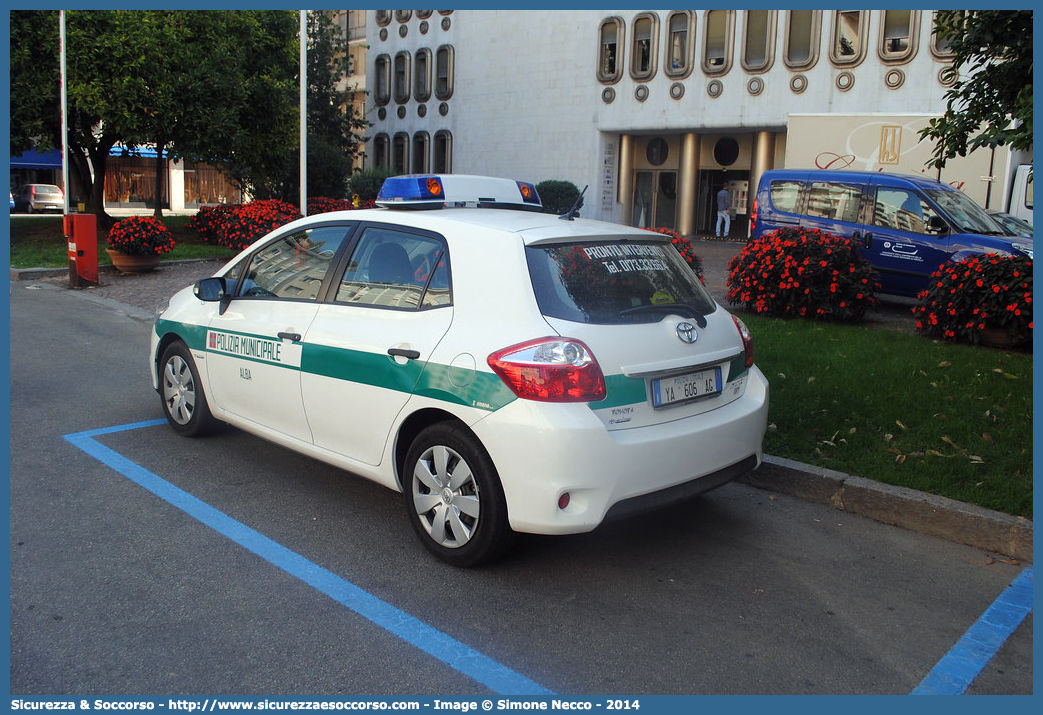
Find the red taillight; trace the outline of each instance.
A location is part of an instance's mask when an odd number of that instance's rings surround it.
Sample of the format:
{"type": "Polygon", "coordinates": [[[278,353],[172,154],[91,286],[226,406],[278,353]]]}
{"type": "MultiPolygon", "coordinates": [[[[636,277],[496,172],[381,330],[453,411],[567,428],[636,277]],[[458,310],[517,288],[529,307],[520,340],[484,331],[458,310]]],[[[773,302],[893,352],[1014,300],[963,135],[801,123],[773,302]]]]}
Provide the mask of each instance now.
{"type": "Polygon", "coordinates": [[[758,204],[757,199],[755,196],[754,198],[749,218],[749,233],[751,237],[754,235],[758,214],[758,204]]]}
{"type": "Polygon", "coordinates": [[[597,401],[605,398],[606,390],[604,376],[597,361],[587,346],[580,341],[567,338],[547,337],[512,346],[491,354],[486,362],[517,396],[524,399],[551,402],[582,402],[597,401]]]}
{"type": "Polygon", "coordinates": [[[736,327],[740,335],[742,341],[745,354],[745,368],[751,368],[754,362],[754,345],[752,335],[745,324],[737,316],[732,316],[736,327]]]}

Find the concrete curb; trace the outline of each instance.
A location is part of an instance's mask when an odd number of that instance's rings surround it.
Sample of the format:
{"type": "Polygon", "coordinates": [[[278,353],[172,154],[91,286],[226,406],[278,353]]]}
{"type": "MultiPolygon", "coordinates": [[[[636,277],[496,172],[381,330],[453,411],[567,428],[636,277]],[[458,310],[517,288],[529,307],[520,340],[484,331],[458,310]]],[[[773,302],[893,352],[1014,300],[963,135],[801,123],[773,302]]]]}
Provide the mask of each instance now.
{"type": "MultiPolygon", "coordinates": [[[[69,267],[60,268],[40,268],[10,269],[10,280],[14,282],[24,282],[69,275],[69,267]]],[[[182,259],[162,261],[161,265],[178,265],[211,261],[215,259],[200,258],[202,259],[182,259]]],[[[99,265],[99,274],[117,274],[121,272],[111,265],[99,265]]]]}
{"type": "Polygon", "coordinates": [[[878,482],[766,454],[760,468],[742,477],[738,481],[762,489],[773,491],[817,503],[828,504],[841,511],[862,515],[880,522],[920,533],[932,535],[1031,563],[1033,558],[1033,524],[1031,520],[1012,516],[943,497],[878,482]]]}

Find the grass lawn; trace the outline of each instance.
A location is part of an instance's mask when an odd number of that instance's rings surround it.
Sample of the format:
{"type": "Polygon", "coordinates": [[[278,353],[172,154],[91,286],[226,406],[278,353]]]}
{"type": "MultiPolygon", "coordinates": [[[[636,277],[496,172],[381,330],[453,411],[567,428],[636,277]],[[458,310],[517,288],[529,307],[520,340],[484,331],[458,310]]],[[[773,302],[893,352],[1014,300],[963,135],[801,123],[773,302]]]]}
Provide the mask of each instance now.
{"type": "MultiPolygon", "coordinates": [[[[797,320],[781,320],[742,313],[755,337],[756,362],[771,382],[769,427],[764,452],[904,487],[930,492],[1020,516],[1032,517],[1032,354],[932,341],[902,332],[797,320]]],[[[67,267],[67,247],[60,216],[34,217],[11,217],[11,267],[67,267]]],[[[163,217],[176,236],[177,247],[163,259],[231,258],[231,251],[202,243],[184,227],[189,217],[163,217]]],[[[108,263],[103,235],[99,239],[99,262],[108,263]]]]}
{"type": "Polygon", "coordinates": [[[1020,516],[1032,517],[1032,355],[930,340],[898,331],[741,315],[754,334],[756,362],[771,382],[769,428],[764,447],[768,453],[888,483],[930,492],[1020,516]]]}
{"type": "MultiPolygon", "coordinates": [[[[10,216],[11,238],[11,268],[68,267],[68,250],[60,215],[49,216],[10,216]]],[[[235,254],[228,249],[203,243],[195,233],[184,229],[191,216],[163,216],[163,222],[174,233],[176,244],[173,251],[163,256],[164,260],[203,258],[230,258],[235,254]]],[[[111,261],[105,251],[107,237],[99,230],[98,243],[98,260],[100,265],[109,265],[111,261]]]]}

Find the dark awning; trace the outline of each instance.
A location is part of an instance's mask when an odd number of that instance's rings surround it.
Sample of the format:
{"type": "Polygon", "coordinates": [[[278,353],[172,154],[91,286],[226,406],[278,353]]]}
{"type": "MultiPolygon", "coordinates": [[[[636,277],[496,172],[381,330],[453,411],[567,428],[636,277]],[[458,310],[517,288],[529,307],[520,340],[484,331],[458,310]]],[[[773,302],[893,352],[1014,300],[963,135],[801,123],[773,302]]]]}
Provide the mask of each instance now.
{"type": "Polygon", "coordinates": [[[62,159],[61,150],[40,151],[31,149],[16,157],[12,157],[10,164],[12,169],[45,169],[60,170],[62,167],[62,159]]]}

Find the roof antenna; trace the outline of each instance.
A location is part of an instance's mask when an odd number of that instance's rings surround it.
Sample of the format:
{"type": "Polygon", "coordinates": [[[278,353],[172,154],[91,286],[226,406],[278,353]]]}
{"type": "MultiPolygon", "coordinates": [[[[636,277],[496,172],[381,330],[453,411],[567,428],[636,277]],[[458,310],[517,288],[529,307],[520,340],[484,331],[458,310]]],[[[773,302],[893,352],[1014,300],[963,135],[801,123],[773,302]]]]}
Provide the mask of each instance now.
{"type": "Polygon", "coordinates": [[[578,209],[582,202],[583,195],[590,184],[584,186],[584,188],[580,193],[576,201],[568,212],[559,216],[558,218],[571,221],[571,220],[580,215],[578,209]]]}

